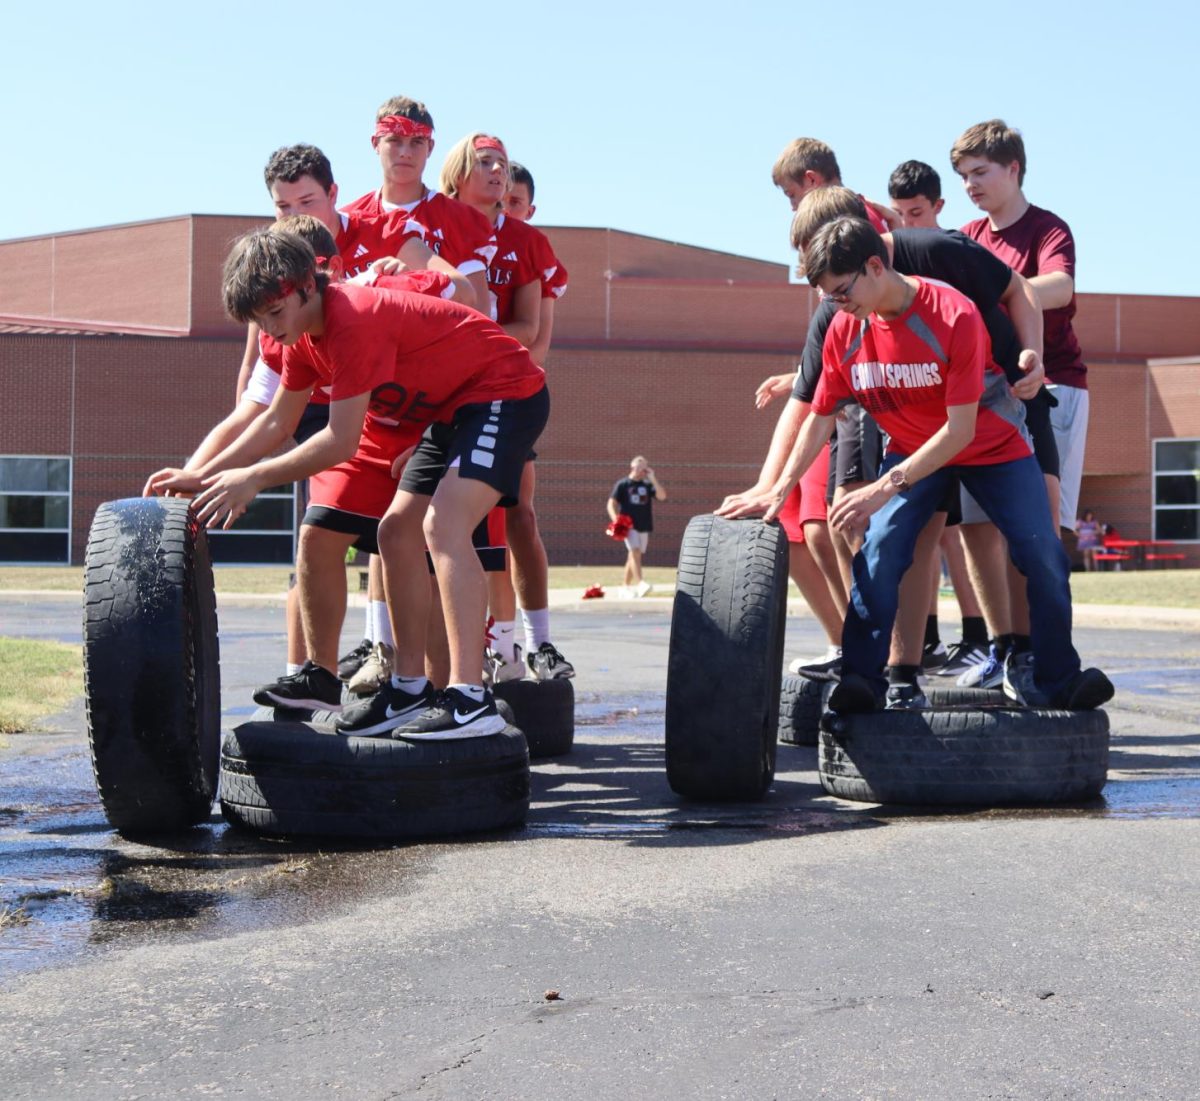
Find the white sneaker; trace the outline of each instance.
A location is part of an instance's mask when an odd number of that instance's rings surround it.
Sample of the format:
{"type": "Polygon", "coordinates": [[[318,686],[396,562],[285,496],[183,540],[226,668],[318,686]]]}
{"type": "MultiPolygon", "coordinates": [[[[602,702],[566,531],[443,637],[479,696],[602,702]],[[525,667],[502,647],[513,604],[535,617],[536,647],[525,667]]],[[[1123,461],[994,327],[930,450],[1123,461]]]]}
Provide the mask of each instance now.
{"type": "Polygon", "coordinates": [[[368,657],[349,681],[347,687],[348,692],[354,695],[364,696],[373,695],[389,680],[393,670],[393,646],[377,641],[368,657]]]}
{"type": "Polygon", "coordinates": [[[490,649],[486,650],[485,661],[485,679],[492,684],[498,684],[523,678],[526,672],[526,665],[522,656],[522,647],[518,644],[514,644],[515,660],[510,662],[506,660],[498,653],[490,649]]]}
{"type": "Polygon", "coordinates": [[[649,583],[643,580],[638,583],[635,590],[636,596],[640,598],[645,596],[650,591],[651,587],[649,583]]]}

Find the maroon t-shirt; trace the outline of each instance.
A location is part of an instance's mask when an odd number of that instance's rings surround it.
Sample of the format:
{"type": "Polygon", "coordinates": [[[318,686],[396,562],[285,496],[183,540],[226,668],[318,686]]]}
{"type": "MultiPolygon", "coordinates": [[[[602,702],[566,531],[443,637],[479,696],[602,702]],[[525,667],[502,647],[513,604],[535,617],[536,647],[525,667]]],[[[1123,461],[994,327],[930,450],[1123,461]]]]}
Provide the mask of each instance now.
{"type": "MultiPolygon", "coordinates": [[[[1073,237],[1067,223],[1049,211],[1030,205],[1020,219],[1002,230],[992,230],[987,217],[968,223],[961,231],[977,241],[1026,278],[1061,271],[1075,279],[1075,249],[1073,237]]],[[[1076,310],[1076,298],[1073,293],[1068,306],[1044,310],[1044,360],[1047,382],[1087,389],[1086,369],[1072,323],[1076,310]]]]}

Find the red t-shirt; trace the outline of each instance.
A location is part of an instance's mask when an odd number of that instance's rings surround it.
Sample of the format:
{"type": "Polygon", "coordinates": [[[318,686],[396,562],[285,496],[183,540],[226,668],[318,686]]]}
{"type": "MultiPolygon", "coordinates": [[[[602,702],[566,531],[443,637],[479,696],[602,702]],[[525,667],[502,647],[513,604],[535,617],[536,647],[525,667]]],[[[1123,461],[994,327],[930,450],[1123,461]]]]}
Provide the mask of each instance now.
{"type": "Polygon", "coordinates": [[[515,290],[531,283],[541,283],[541,272],[538,264],[539,248],[534,238],[535,230],[520,221],[501,214],[495,224],[496,254],[488,268],[488,284],[493,307],[492,316],[502,325],[512,320],[515,290]]]}
{"type": "Polygon", "coordinates": [[[326,382],[332,402],[371,392],[367,423],[387,427],[424,426],[434,421],[449,421],[458,408],[469,403],[530,397],[544,387],[544,372],[532,361],[524,348],[479,312],[452,301],[400,289],[392,277],[381,277],[375,285],[333,284],[324,291],[324,333],[319,339],[306,336],[285,350],[282,385],[295,391],[326,382]]]}
{"type": "MultiPolygon", "coordinates": [[[[977,241],[1026,278],[1061,271],[1075,279],[1075,249],[1073,237],[1067,224],[1049,211],[1030,205],[1020,219],[1002,230],[992,230],[987,217],[970,222],[961,229],[963,233],[977,241]]],[[[1044,337],[1044,363],[1048,382],[1087,389],[1086,369],[1072,322],[1076,312],[1076,299],[1074,293],[1067,306],[1043,311],[1044,337]]]]}
{"type": "Polygon", "coordinates": [[[357,213],[371,217],[379,217],[391,212],[399,212],[417,221],[425,230],[425,243],[436,253],[465,275],[486,270],[495,255],[496,243],[493,228],[487,218],[474,208],[438,192],[428,191],[419,199],[411,203],[398,205],[383,202],[381,190],[365,194],[341,209],[346,213],[357,213]]]}
{"type": "Polygon", "coordinates": [[[542,281],[542,298],[559,298],[566,292],[569,279],[567,270],[555,254],[548,238],[537,228],[524,223],[534,233],[535,254],[542,281]]]}
{"type": "Polygon", "coordinates": [[[947,406],[979,402],[974,440],[945,465],[988,465],[1019,459],[1032,454],[1025,431],[1022,405],[1010,392],[1002,370],[992,361],[990,341],[980,313],[968,298],[947,284],[918,279],[919,285],[911,307],[897,319],[885,320],[873,315],[864,323],[839,310],[831,322],[823,345],[823,371],[812,402],[814,413],[831,416],[842,403],[859,402],[889,436],[888,452],[910,456],[947,422],[947,406]]]}
{"type": "Polygon", "coordinates": [[[335,238],[347,280],[366,270],[375,260],[396,256],[404,245],[413,238],[426,240],[426,229],[417,221],[400,212],[393,212],[376,217],[356,212],[341,212],[342,229],[335,238]]]}
{"type": "Polygon", "coordinates": [[[863,195],[859,194],[858,196],[865,206],[867,217],[870,223],[881,235],[890,231],[891,228],[886,221],[877,211],[871,203],[863,195]]]}
{"type": "MultiPolygon", "coordinates": [[[[393,287],[417,293],[446,298],[453,296],[453,285],[449,277],[441,273],[425,270],[413,270],[400,272],[386,278],[393,287]]],[[[276,374],[282,374],[285,347],[261,329],[258,338],[260,359],[267,368],[276,374]]],[[[309,404],[328,404],[330,399],[328,386],[319,385],[314,388],[309,404]]]]}

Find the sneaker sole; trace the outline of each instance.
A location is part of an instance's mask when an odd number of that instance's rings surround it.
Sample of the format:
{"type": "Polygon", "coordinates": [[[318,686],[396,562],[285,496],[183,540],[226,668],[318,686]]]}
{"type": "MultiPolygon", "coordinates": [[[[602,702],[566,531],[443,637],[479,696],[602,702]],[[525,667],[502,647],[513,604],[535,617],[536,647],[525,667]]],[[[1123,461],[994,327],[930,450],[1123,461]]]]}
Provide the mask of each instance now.
{"type": "Polygon", "coordinates": [[[341,702],[334,703],[324,700],[305,698],[300,699],[282,696],[269,692],[259,692],[252,697],[255,702],[263,706],[273,706],[294,709],[299,709],[340,713],[344,707],[341,702]]]}
{"type": "Polygon", "coordinates": [[[409,741],[442,741],[463,740],[489,736],[503,732],[506,727],[506,723],[503,717],[498,714],[491,716],[485,716],[459,727],[430,731],[405,731],[393,728],[391,735],[394,739],[409,741]]]}

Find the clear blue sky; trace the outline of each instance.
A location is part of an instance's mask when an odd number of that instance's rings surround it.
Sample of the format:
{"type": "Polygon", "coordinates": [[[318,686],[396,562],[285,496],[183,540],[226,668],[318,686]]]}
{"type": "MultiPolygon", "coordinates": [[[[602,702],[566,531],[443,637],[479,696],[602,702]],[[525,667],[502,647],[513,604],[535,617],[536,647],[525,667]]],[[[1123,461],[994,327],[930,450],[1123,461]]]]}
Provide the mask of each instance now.
{"type": "Polygon", "coordinates": [[[1030,161],[1025,193],[1072,224],[1078,247],[1078,286],[1082,291],[1200,295],[1199,143],[1194,65],[1200,18],[1189,5],[1039,2],[882,4],[676,3],[359,4],[310,3],[82,4],[72,1],[10,10],[0,88],[6,147],[0,239],[187,213],[268,213],[261,169],[272,149],[301,140],[317,144],[330,156],[345,199],[377,186],[377,167],[368,140],[378,102],[398,92],[425,100],[435,117],[438,142],[427,181],[435,185],[441,157],[460,136],[475,129],[498,133],[537,179],[540,224],[608,226],[788,263],[788,204],[770,184],[769,167],[788,139],[819,136],[836,150],[847,185],[885,201],[888,172],[904,158],[925,159],[941,172],[948,201],[943,224],[957,226],[975,215],[949,168],[947,149],[966,126],[998,115],[1023,131],[1030,161]]]}

